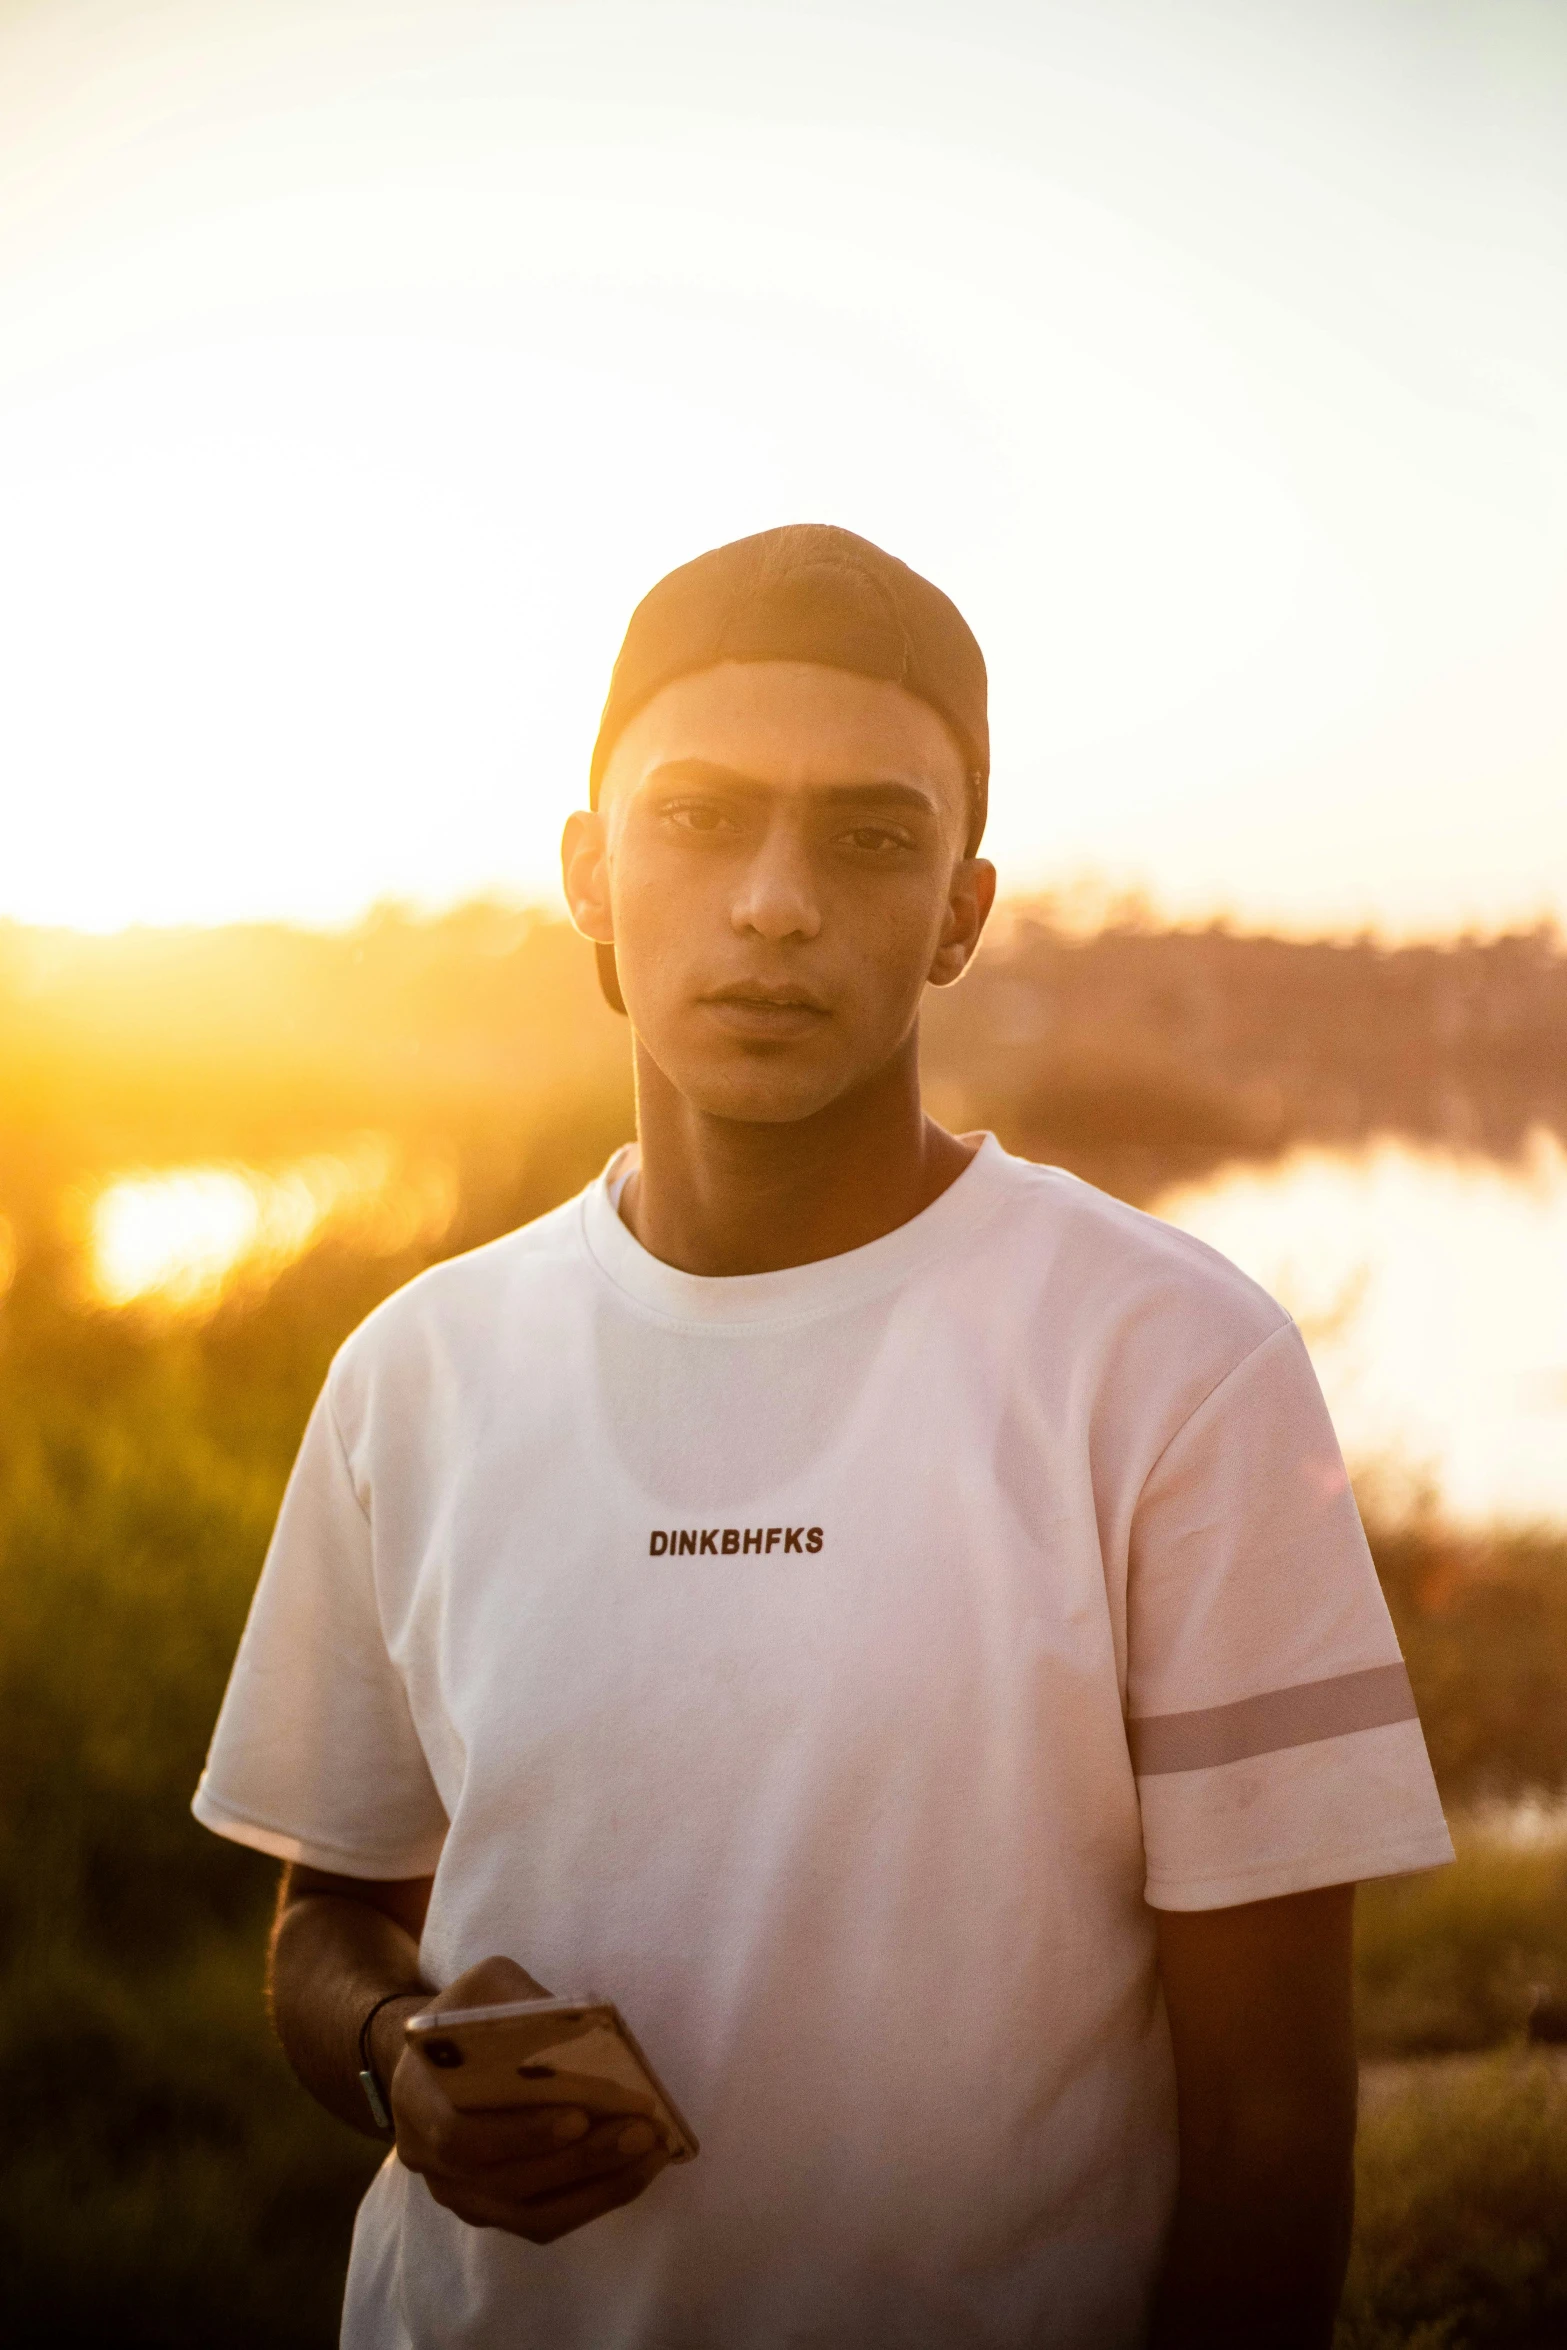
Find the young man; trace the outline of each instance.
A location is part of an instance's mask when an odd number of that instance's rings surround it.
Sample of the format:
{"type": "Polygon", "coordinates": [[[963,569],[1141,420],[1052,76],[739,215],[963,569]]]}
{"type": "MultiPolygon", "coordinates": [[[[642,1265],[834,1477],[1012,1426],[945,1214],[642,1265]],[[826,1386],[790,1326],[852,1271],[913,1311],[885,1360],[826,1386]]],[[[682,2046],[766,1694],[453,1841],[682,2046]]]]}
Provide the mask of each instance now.
{"type": "Polygon", "coordinates": [[[1415,1711],[1318,1389],[1290,1319],[1211,1250],[1067,1177],[941,1130],[921,1113],[916,1046],[922,990],[960,977],[989,912],[985,666],[965,623],[932,585],[850,533],[807,526],[719,548],[662,581],[633,615],[594,752],[592,806],[566,826],[565,889],[632,1029],[639,1139],[581,1199],[404,1289],[347,1342],[309,1426],[195,1804],[201,1820],[286,1861],[273,1961],[276,2026],[302,2080],[333,2113],[369,2128],[360,2065],[389,2100],[397,2139],[356,2227],[343,2334],[355,2350],[1066,2350],[1327,2344],[1346,2251],[1355,2096],[1348,1962],[1352,1881],[1449,1857],[1415,1711]],[[644,2122],[574,2113],[460,2115],[400,2041],[409,2014],[536,1993],[613,1996],[703,2141],[699,2160],[670,2174],[644,2122]]]}

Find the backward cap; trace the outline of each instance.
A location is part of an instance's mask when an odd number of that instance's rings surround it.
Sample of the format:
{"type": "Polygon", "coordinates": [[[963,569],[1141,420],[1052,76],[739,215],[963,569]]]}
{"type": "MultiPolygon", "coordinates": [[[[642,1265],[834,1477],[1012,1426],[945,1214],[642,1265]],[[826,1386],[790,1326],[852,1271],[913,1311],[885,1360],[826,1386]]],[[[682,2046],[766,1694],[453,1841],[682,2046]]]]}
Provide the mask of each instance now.
{"type": "Polygon", "coordinates": [[[957,739],[969,772],[972,811],[967,853],[976,851],[985,823],[989,765],[986,669],[979,645],[955,604],[933,584],[871,542],[835,525],[799,524],[771,529],[704,553],[661,579],[635,608],[614,668],[590,765],[591,802],[596,806],[603,773],[617,738],[630,720],[672,681],[727,661],[794,661],[814,663],[899,684],[937,711],[957,739]]]}

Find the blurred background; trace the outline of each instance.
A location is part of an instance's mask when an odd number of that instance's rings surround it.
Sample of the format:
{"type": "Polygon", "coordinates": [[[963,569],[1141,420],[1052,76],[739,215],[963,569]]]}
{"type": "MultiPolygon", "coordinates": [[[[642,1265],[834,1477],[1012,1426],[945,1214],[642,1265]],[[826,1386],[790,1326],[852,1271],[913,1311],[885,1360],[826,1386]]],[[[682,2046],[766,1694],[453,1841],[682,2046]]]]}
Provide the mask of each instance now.
{"type": "Polygon", "coordinates": [[[351,2216],[376,2151],[314,2110],[271,2047],[258,1995],[271,1867],[198,1831],[186,1808],[294,1445],[333,1348],[388,1288],[568,1196],[631,1130],[626,1042],[562,913],[553,863],[626,614],[655,576],[706,545],[784,519],[838,520],[888,545],[957,597],[992,666],[999,913],[975,970],[929,1009],[924,1051],[933,1108],[1202,1234],[1270,1286],[1301,1320],[1348,1452],[1461,1850],[1456,1869],[1369,1890],[1360,1908],[1363,2176],[1342,2350],[1567,2340],[1567,157],[1567,17],[1554,0],[833,0],[728,0],[0,0],[0,2215],[15,2342],[330,2344],[351,2216]]]}

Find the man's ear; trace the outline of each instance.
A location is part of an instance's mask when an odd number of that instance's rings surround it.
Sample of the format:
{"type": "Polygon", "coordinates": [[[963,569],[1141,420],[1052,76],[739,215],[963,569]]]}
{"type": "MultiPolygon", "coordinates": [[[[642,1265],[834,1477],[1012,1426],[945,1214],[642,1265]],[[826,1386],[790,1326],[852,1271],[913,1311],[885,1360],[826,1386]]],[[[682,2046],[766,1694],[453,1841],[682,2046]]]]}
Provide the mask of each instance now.
{"type": "Polygon", "coordinates": [[[583,936],[601,945],[613,944],[606,827],[602,813],[578,810],[568,818],[563,833],[561,854],[563,887],[573,925],[583,936]]]}
{"type": "Polygon", "coordinates": [[[949,986],[961,976],[973,955],[994,902],[997,885],[996,868],[986,859],[974,857],[962,859],[954,872],[942,934],[927,976],[930,985],[949,986]]]}

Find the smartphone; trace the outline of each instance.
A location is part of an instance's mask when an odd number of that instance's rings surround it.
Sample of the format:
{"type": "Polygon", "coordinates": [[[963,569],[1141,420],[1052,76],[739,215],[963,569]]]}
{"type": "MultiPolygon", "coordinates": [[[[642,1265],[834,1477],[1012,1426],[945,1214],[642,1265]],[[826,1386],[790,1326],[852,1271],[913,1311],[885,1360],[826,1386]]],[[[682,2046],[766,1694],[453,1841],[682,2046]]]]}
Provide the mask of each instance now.
{"type": "Polygon", "coordinates": [[[646,2117],[660,2133],[674,2161],[694,2159],[699,2144],[613,2003],[591,1998],[546,1998],[412,2016],[404,2027],[406,2040],[419,2059],[439,2071],[450,2102],[462,2110],[538,2105],[576,2106],[591,2115],[623,2114],[646,2117]]]}

